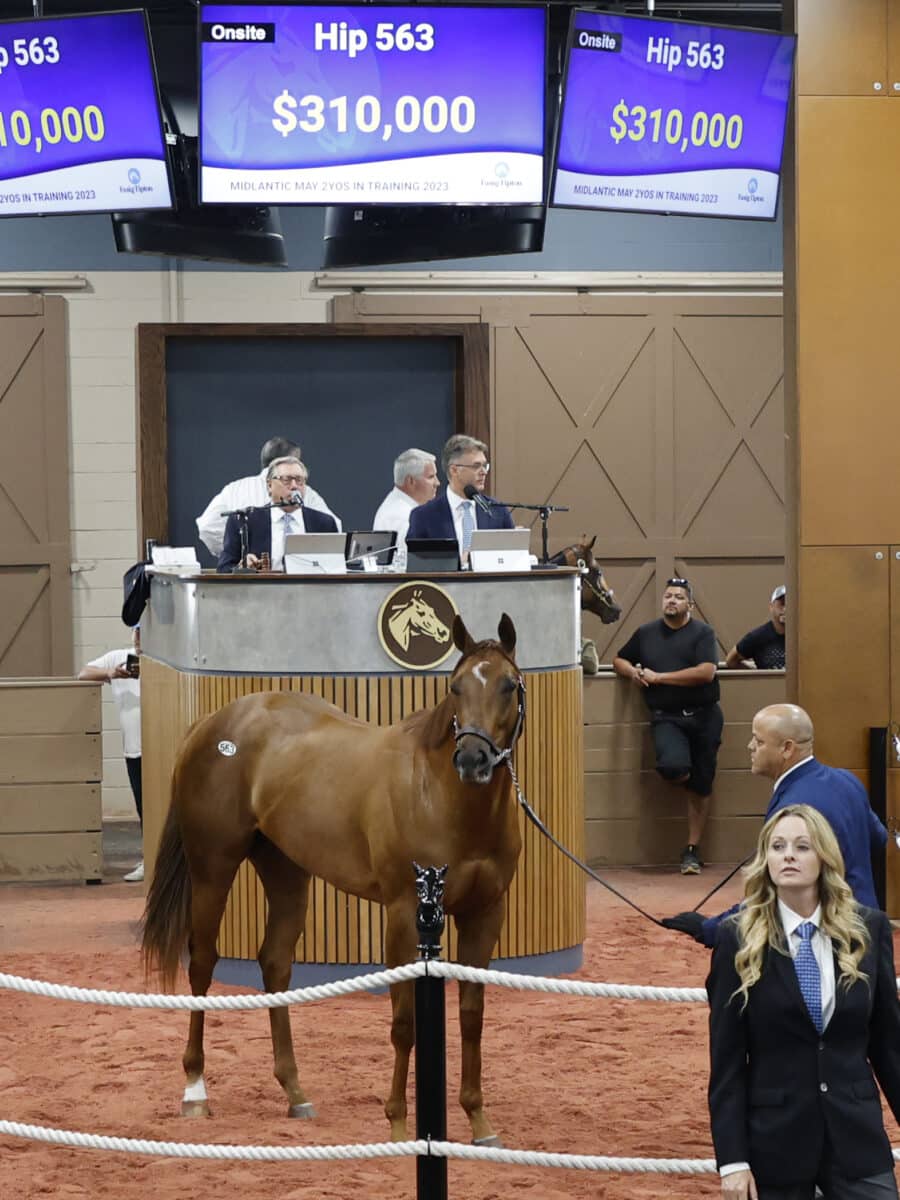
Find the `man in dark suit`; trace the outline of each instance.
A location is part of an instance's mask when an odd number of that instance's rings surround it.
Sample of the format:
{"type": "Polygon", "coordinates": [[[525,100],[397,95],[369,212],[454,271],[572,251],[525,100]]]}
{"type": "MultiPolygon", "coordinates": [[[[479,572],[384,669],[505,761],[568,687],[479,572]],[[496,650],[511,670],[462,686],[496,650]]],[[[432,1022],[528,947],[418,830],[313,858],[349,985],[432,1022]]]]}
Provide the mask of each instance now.
{"type": "MultiPolygon", "coordinates": [[[[872,869],[872,854],[884,851],[888,832],[872,810],[863,784],[849,771],[830,767],[818,761],[813,754],[813,724],[806,710],[791,704],[778,704],[764,707],[753,718],[750,746],[751,773],[773,779],[774,790],[765,815],[765,821],[788,805],[805,804],[821,812],[834,830],[844,861],[846,878],[856,900],[862,905],[878,908],[872,869]]],[[[709,947],[715,946],[718,926],[732,910],[707,919],[697,912],[679,914],[662,922],[665,926],[688,934],[709,947]]]]}
{"type": "Polygon", "coordinates": [[[514,528],[514,524],[509,509],[484,495],[490,465],[487,458],[487,445],[462,433],[447,440],[442,452],[442,464],[448,487],[443,494],[412,510],[407,538],[442,539],[455,538],[459,544],[461,563],[467,564],[472,532],[476,529],[514,528]],[[478,495],[481,501],[467,497],[465,489],[470,485],[478,495]]]}
{"type": "MultiPolygon", "coordinates": [[[[272,571],[283,570],[285,538],[288,534],[308,532],[338,532],[333,516],[305,507],[302,502],[307,478],[307,469],[298,458],[283,457],[274,460],[269,466],[266,480],[271,506],[250,509],[247,521],[247,543],[246,566],[257,566],[263,554],[268,554],[272,571]]],[[[217,572],[230,573],[241,561],[241,538],[239,517],[232,515],[227,518],[222,552],[217,563],[217,572]]]]}

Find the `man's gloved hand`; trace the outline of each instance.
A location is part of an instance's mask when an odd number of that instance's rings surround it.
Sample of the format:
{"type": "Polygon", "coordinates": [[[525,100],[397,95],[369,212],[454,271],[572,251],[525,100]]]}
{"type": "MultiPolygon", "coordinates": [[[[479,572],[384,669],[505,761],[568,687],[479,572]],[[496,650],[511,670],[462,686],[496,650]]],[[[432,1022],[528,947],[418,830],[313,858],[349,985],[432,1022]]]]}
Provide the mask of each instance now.
{"type": "Polygon", "coordinates": [[[666,928],[687,934],[700,944],[704,944],[703,933],[703,925],[705,918],[699,913],[692,911],[677,914],[671,917],[662,919],[661,924],[666,928]]]}

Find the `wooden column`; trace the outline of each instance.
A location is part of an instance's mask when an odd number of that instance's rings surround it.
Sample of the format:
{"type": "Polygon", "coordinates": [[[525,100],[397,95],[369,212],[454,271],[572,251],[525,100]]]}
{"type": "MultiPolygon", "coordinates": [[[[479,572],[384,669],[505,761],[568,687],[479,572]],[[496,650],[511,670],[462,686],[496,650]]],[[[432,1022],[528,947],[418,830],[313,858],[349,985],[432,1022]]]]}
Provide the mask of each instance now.
{"type": "MultiPolygon", "coordinates": [[[[900,350],[896,316],[900,258],[897,199],[900,189],[900,0],[794,0],[792,7],[799,48],[795,112],[793,178],[785,188],[785,277],[789,434],[794,440],[794,499],[797,515],[792,572],[790,690],[814,718],[818,755],[831,764],[850,768],[866,781],[868,727],[900,718],[900,682],[892,666],[900,651],[900,593],[895,585],[900,559],[900,475],[898,471],[900,350]]],[[[900,859],[893,853],[888,860],[888,911],[900,912],[900,859]]],[[[889,814],[900,811],[900,773],[895,762],[891,771],[889,814]]]]}

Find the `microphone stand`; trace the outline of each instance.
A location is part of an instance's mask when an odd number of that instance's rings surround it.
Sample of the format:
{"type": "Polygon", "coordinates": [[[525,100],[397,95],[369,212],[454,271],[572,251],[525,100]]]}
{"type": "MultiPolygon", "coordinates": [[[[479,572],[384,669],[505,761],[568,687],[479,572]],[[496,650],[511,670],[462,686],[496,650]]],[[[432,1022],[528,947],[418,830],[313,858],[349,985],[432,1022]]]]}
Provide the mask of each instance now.
{"type": "Polygon", "coordinates": [[[490,506],[501,506],[511,509],[520,509],[537,512],[542,523],[542,554],[539,567],[545,569],[551,568],[555,565],[550,563],[548,547],[548,523],[551,512],[566,512],[570,511],[568,506],[545,504],[536,504],[513,502],[506,502],[493,499],[484,501],[490,506]]]}
{"type": "Polygon", "coordinates": [[[274,501],[267,504],[252,506],[223,512],[219,515],[226,517],[235,516],[238,523],[241,551],[239,564],[232,569],[232,574],[241,574],[256,575],[257,571],[252,567],[246,566],[246,561],[249,550],[249,541],[248,526],[249,516],[258,509],[270,509],[274,507],[282,508],[291,506],[291,501],[278,502],[274,501]]]}

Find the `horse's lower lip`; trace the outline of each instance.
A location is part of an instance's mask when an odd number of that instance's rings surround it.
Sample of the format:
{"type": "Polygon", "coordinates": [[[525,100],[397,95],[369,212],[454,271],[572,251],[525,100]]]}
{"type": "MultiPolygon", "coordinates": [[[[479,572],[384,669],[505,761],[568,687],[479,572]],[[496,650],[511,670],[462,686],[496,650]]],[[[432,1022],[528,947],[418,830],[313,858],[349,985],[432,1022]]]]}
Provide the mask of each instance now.
{"type": "Polygon", "coordinates": [[[469,770],[458,766],[457,770],[461,782],[465,783],[484,784],[490,781],[492,775],[492,771],[489,767],[479,770],[469,770]]]}

